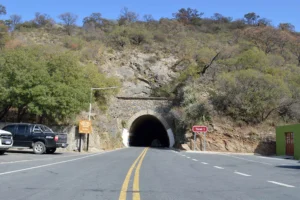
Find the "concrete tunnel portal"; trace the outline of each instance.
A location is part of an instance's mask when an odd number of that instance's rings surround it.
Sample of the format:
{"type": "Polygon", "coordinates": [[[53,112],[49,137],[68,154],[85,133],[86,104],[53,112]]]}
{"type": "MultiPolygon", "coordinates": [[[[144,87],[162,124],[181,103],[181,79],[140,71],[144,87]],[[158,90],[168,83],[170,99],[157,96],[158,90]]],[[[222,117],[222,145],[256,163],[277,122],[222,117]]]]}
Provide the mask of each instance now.
{"type": "Polygon", "coordinates": [[[132,124],[130,128],[129,135],[129,146],[144,146],[163,147],[169,147],[170,145],[167,131],[161,122],[155,116],[149,115],[143,115],[136,119],[132,124]]]}
{"type": "Polygon", "coordinates": [[[154,111],[150,110],[145,110],[137,113],[130,118],[127,124],[126,128],[123,129],[122,137],[123,139],[123,144],[128,147],[140,146],[149,147],[149,146],[156,147],[171,147],[174,145],[175,141],[174,137],[173,132],[166,120],[159,114],[154,111]]]}

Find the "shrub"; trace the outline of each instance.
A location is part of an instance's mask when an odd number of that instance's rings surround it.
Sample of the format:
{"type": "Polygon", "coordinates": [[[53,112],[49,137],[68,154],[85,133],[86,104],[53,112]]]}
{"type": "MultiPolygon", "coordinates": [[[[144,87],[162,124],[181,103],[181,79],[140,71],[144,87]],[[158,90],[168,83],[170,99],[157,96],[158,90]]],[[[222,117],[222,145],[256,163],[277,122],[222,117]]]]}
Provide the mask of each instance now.
{"type": "Polygon", "coordinates": [[[255,70],[250,69],[248,70],[243,70],[235,72],[225,73],[220,76],[217,83],[217,88],[220,92],[212,96],[212,100],[214,105],[217,110],[221,111],[237,120],[242,120],[249,123],[257,123],[265,120],[276,110],[285,105],[286,101],[285,100],[291,97],[291,92],[285,83],[280,79],[271,75],[262,73],[255,70]]]}
{"type": "Polygon", "coordinates": [[[84,44],[84,42],[80,39],[72,37],[67,37],[64,42],[64,46],[69,49],[74,50],[81,50],[84,44]]]}

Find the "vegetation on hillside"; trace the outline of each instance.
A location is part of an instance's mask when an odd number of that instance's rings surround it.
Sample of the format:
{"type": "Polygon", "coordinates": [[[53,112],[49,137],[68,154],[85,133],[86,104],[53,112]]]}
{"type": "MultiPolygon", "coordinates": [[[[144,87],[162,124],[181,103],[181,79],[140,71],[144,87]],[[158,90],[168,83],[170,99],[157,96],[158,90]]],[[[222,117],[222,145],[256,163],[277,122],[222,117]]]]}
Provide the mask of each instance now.
{"type": "MultiPolygon", "coordinates": [[[[63,118],[86,107],[82,102],[88,102],[88,88],[92,86],[117,84],[117,80],[106,78],[105,75],[97,72],[97,67],[92,64],[101,65],[103,52],[129,52],[134,50],[164,56],[172,55],[178,59],[172,70],[176,71],[177,66],[183,69],[178,77],[168,84],[154,89],[153,95],[174,97],[183,114],[184,123],[188,125],[202,121],[209,121],[213,113],[223,114],[243,123],[260,123],[272,117],[278,119],[300,121],[300,113],[296,108],[300,107],[300,35],[292,24],[282,23],[276,27],[272,26],[270,20],[261,17],[254,13],[246,13],[242,19],[235,20],[217,13],[210,18],[204,18],[202,13],[195,9],[183,8],[174,13],[172,19],[164,18],[155,21],[151,15],[145,15],[142,21],[136,13],[124,8],[121,12],[118,20],[109,20],[102,17],[101,13],[94,13],[84,18],[82,27],[77,25],[77,15],[72,13],[63,13],[58,17],[61,22],[57,22],[47,14],[36,13],[34,19],[23,22],[21,16],[14,15],[0,23],[0,45],[2,53],[0,63],[2,77],[6,77],[0,81],[1,104],[0,117],[10,108],[18,109],[18,116],[22,114],[24,109],[30,113],[55,119],[63,118]],[[17,36],[30,33],[44,33],[50,37],[44,41],[43,48],[21,40],[17,36]],[[205,100],[200,96],[204,93],[208,95],[205,100]],[[19,79],[18,74],[24,74],[23,80],[19,79]],[[68,78],[64,77],[64,72],[68,72],[68,78]],[[94,77],[88,79],[89,74],[94,77]]],[[[7,12],[1,8],[0,15],[7,12]]]]}

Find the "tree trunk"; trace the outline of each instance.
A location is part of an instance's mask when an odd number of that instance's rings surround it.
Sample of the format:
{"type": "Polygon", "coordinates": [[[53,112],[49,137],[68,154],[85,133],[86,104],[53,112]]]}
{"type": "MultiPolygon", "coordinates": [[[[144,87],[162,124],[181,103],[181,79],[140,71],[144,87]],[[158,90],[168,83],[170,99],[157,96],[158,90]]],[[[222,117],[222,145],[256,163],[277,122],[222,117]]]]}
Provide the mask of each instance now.
{"type": "Polygon", "coordinates": [[[18,109],[17,118],[17,122],[19,122],[19,124],[22,120],[27,111],[27,107],[25,106],[23,107],[19,107],[18,109]]]}
{"type": "Polygon", "coordinates": [[[11,107],[10,105],[8,106],[7,106],[3,109],[0,111],[0,120],[2,120],[6,115],[9,111],[11,107]]]}

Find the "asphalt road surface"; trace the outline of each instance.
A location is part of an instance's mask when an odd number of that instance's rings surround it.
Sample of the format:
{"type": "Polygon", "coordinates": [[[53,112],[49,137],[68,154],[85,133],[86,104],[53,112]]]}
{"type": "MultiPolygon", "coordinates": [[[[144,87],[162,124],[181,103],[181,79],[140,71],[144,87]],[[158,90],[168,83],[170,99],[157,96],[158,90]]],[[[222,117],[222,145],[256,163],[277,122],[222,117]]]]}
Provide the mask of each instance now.
{"type": "Polygon", "coordinates": [[[30,153],[14,152],[9,152],[5,155],[0,157],[0,200],[51,200],[55,199],[70,200],[132,200],[189,200],[200,199],[215,200],[220,199],[263,200],[286,199],[291,200],[300,198],[300,165],[298,161],[255,156],[226,154],[212,154],[180,152],[169,149],[137,148],[129,148],[109,152],[92,154],[67,153],[50,155],[35,155],[30,153]]]}

